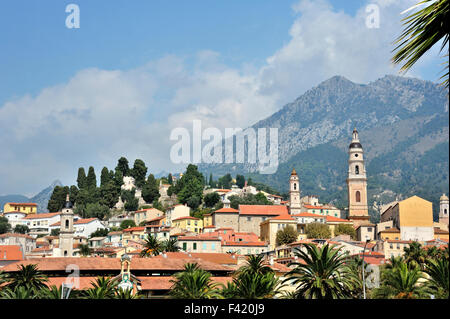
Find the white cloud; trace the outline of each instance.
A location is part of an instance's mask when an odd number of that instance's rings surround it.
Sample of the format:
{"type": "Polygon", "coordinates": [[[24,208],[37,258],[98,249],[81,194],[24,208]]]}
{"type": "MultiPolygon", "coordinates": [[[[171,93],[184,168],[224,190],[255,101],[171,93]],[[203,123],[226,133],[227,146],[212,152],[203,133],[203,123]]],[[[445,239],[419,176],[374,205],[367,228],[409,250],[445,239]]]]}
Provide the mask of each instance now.
{"type": "MultiPolygon", "coordinates": [[[[353,81],[362,83],[374,80],[394,71],[390,63],[392,44],[400,29],[400,13],[415,1],[370,1],[380,6],[380,29],[368,29],[365,24],[365,5],[353,16],[336,10],[326,1],[306,1],[297,2],[293,7],[296,17],[289,31],[290,40],[265,61],[264,66],[243,65],[241,69],[231,68],[222,63],[218,52],[202,50],[190,61],[185,57],[169,55],[132,70],[109,70],[91,69],[81,70],[66,83],[44,89],[36,96],[26,96],[6,103],[0,107],[1,152],[0,159],[3,164],[0,168],[0,193],[32,193],[38,191],[58,177],[65,183],[75,183],[77,167],[94,165],[98,176],[103,165],[113,169],[119,156],[125,156],[132,162],[136,158],[142,158],[153,172],[173,169],[169,159],[169,151],[173,142],[169,141],[170,129],[181,126],[191,129],[193,119],[201,119],[203,128],[216,127],[222,130],[227,127],[246,127],[270,115],[283,104],[291,101],[308,89],[334,75],[342,75],[353,81]]],[[[429,58],[419,67],[436,61],[429,58]]]]}

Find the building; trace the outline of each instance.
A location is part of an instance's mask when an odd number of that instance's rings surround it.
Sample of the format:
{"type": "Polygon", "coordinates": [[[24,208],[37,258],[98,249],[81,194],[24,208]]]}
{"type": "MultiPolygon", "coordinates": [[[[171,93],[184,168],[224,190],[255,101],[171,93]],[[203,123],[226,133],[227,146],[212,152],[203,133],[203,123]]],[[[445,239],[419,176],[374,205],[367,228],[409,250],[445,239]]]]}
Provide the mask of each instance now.
{"type": "Polygon", "coordinates": [[[146,222],[155,218],[159,217],[164,216],[163,212],[157,209],[153,208],[149,208],[147,209],[143,209],[133,212],[135,213],[130,213],[133,218],[136,225],[140,225],[142,222],[146,222]]]}
{"type": "Polygon", "coordinates": [[[288,214],[285,214],[270,218],[269,218],[264,221],[260,224],[260,239],[264,242],[268,242],[268,249],[273,250],[277,246],[276,239],[277,232],[284,229],[285,227],[290,226],[295,230],[297,230],[297,220],[292,216],[288,214]]]}
{"type": "Polygon", "coordinates": [[[41,235],[49,235],[51,230],[49,226],[59,221],[61,217],[61,212],[57,212],[53,213],[33,214],[29,214],[21,220],[23,225],[27,225],[30,230],[30,235],[34,237],[41,235]]]}
{"type": "Polygon", "coordinates": [[[211,226],[213,225],[218,228],[232,228],[236,230],[239,230],[239,210],[231,208],[225,208],[225,207],[215,211],[211,213],[210,224],[208,220],[208,225],[206,226],[211,226]]]}
{"type": "MultiPolygon", "coordinates": [[[[65,206],[63,208],[61,214],[61,222],[59,238],[59,256],[66,257],[70,257],[74,256],[74,232],[75,234],[74,227],[74,216],[72,208],[73,206],[69,199],[69,194],[67,194],[65,206]]],[[[57,253],[54,255],[58,255],[57,253]]]]}
{"type": "Polygon", "coordinates": [[[37,212],[37,204],[35,203],[5,203],[3,210],[3,213],[14,212],[22,212],[28,215],[29,214],[36,214],[37,212]]]}
{"type": "Polygon", "coordinates": [[[357,240],[361,241],[365,241],[368,240],[372,241],[376,239],[376,226],[377,225],[368,223],[369,224],[362,224],[358,226],[356,230],[357,240]]]}
{"type": "Polygon", "coordinates": [[[3,216],[4,217],[8,219],[8,223],[10,224],[12,229],[14,229],[18,224],[23,225],[22,220],[24,218],[27,216],[27,213],[18,211],[9,211],[11,212],[4,213],[3,216]]]}
{"type": "Polygon", "coordinates": [[[219,253],[223,251],[221,245],[222,240],[217,233],[205,233],[200,235],[192,236],[178,236],[177,240],[179,246],[183,251],[190,252],[215,253],[219,253]]]}
{"type": "Polygon", "coordinates": [[[289,208],[290,214],[296,214],[301,212],[301,203],[299,178],[295,170],[296,169],[293,169],[289,180],[290,187],[289,188],[289,208]]]}
{"type": "Polygon", "coordinates": [[[178,204],[168,208],[166,211],[166,214],[167,226],[172,226],[172,221],[177,218],[190,216],[190,209],[191,208],[186,205],[178,204]]]}
{"type": "Polygon", "coordinates": [[[18,245],[0,245],[0,269],[4,268],[3,267],[16,262],[20,261],[24,259],[24,256],[21,247],[18,245]]]}
{"type": "Polygon", "coordinates": [[[134,218],[125,214],[122,214],[115,216],[108,219],[108,228],[119,228],[122,222],[126,220],[134,220],[134,218]]]}
{"type": "Polygon", "coordinates": [[[362,146],[359,139],[358,132],[355,127],[353,131],[352,140],[349,146],[348,152],[349,156],[348,167],[349,165],[347,182],[348,192],[348,201],[349,205],[348,214],[348,218],[354,222],[355,227],[369,222],[369,218],[367,200],[367,181],[365,164],[363,156],[364,154],[362,146]]]}
{"type": "MultiPolygon", "coordinates": [[[[197,263],[199,267],[211,273],[213,282],[226,284],[232,280],[231,275],[233,268],[200,258],[187,255],[173,257],[171,253],[168,253],[164,256],[152,258],[130,258],[130,273],[138,279],[140,292],[147,298],[162,298],[166,297],[171,288],[175,273],[180,272],[184,270],[184,265],[188,263],[197,263]]],[[[7,274],[17,273],[19,265],[23,265],[36,264],[38,269],[48,277],[47,286],[54,285],[59,288],[64,283],[69,283],[73,284],[73,289],[84,290],[92,287],[92,283],[96,281],[97,277],[115,277],[121,274],[122,264],[120,258],[92,257],[69,257],[65,258],[35,258],[31,260],[25,260],[12,263],[1,269],[7,274]],[[71,265],[77,265],[79,271],[78,275],[68,276],[67,269],[73,269],[71,265]]]]}
{"type": "Polygon", "coordinates": [[[142,242],[146,239],[147,235],[145,226],[139,226],[135,227],[130,227],[126,229],[123,230],[122,237],[122,246],[125,247],[129,245],[131,241],[135,241],[142,242]]]}
{"type": "Polygon", "coordinates": [[[343,224],[353,226],[353,222],[352,220],[337,218],[339,217],[329,216],[325,216],[326,222],[326,223],[330,229],[331,234],[331,238],[335,236],[335,231],[338,226],[343,224]]]}
{"type": "Polygon", "coordinates": [[[388,237],[393,240],[393,236],[400,240],[407,240],[425,241],[434,239],[433,216],[432,203],[417,196],[413,196],[409,198],[398,202],[381,213],[381,223],[387,224],[391,223],[391,229],[377,230],[379,234],[378,237],[382,239],[388,237]],[[388,234],[393,234],[394,230],[396,235],[385,236],[388,234]]]}
{"type": "Polygon", "coordinates": [[[440,198],[440,202],[439,219],[439,223],[442,223],[447,225],[447,229],[448,231],[449,219],[449,199],[444,193],[440,198]]]}
{"type": "Polygon", "coordinates": [[[121,247],[122,245],[122,231],[112,231],[107,234],[106,243],[112,243],[110,244],[114,247],[121,247]]]}
{"type": "MultiPolygon", "coordinates": [[[[74,232],[75,236],[79,236],[88,238],[90,235],[99,229],[104,229],[106,228],[99,219],[95,218],[88,218],[84,219],[80,218],[76,220],[74,215],[73,228],[74,226],[74,232]]],[[[60,229],[61,225],[61,222],[58,222],[51,225],[50,226],[50,230],[56,229],[60,229]]]]}
{"type": "Polygon", "coordinates": [[[197,234],[202,232],[203,228],[203,220],[200,219],[195,217],[189,216],[185,216],[187,217],[182,217],[175,219],[172,220],[172,227],[179,230],[184,231],[197,233],[197,234]]]}
{"type": "Polygon", "coordinates": [[[238,227],[237,231],[242,232],[254,233],[258,236],[260,236],[260,224],[266,220],[280,215],[284,215],[289,214],[288,208],[283,205],[239,205],[239,218],[238,227]]]}
{"type": "Polygon", "coordinates": [[[337,218],[341,218],[343,217],[341,213],[340,209],[337,208],[331,205],[322,205],[317,202],[318,203],[312,204],[302,203],[302,207],[301,212],[306,212],[314,214],[332,216],[337,218]]]}
{"type": "Polygon", "coordinates": [[[28,235],[23,234],[11,233],[7,233],[3,234],[0,234],[0,245],[13,245],[18,246],[20,247],[23,254],[25,256],[30,253],[31,253],[32,250],[36,248],[36,239],[28,235]]]}

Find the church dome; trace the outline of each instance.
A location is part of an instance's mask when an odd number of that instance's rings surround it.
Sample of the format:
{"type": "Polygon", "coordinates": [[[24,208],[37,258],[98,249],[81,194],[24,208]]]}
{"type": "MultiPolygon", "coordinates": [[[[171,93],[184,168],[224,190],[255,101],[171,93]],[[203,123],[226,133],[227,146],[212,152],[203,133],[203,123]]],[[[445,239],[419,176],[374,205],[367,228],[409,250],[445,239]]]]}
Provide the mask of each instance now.
{"type": "Polygon", "coordinates": [[[447,201],[450,199],[444,194],[440,197],[440,201],[448,200],[447,201]]]}
{"type": "Polygon", "coordinates": [[[291,175],[297,175],[296,170],[295,172],[295,168],[293,168],[291,175]]]}
{"type": "Polygon", "coordinates": [[[349,146],[350,150],[352,148],[362,148],[362,145],[358,142],[354,142],[350,144],[349,146]]]}

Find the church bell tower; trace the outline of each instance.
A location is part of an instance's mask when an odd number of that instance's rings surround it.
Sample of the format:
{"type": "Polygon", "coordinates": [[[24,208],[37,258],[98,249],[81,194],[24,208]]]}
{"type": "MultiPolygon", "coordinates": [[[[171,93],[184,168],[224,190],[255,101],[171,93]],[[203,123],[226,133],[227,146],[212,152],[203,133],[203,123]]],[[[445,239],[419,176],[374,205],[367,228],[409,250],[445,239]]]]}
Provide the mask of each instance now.
{"type": "Polygon", "coordinates": [[[352,220],[355,227],[356,227],[362,224],[368,223],[370,218],[368,213],[367,196],[367,181],[363,150],[362,146],[359,139],[358,132],[355,127],[352,136],[352,140],[349,146],[348,155],[349,153],[349,159],[348,163],[349,165],[347,182],[348,190],[348,201],[349,205],[348,210],[348,219],[352,220]]]}
{"type": "Polygon", "coordinates": [[[289,208],[290,214],[297,214],[301,212],[301,204],[300,193],[299,178],[295,170],[296,169],[293,169],[290,178],[289,183],[290,181],[289,196],[289,208]]]}
{"type": "Polygon", "coordinates": [[[61,216],[60,227],[59,245],[62,258],[63,257],[73,257],[73,244],[74,230],[73,223],[74,217],[73,215],[72,204],[69,199],[69,195],[67,193],[66,202],[62,210],[61,216]]]}

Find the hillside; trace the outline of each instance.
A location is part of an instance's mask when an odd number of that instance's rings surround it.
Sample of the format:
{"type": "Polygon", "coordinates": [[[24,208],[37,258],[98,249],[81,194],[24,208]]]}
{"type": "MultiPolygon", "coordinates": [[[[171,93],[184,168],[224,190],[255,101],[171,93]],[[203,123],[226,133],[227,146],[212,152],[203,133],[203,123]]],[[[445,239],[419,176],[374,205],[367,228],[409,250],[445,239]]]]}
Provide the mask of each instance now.
{"type": "MultiPolygon", "coordinates": [[[[279,158],[280,164],[276,173],[269,175],[258,174],[252,165],[221,164],[217,165],[200,165],[201,170],[206,173],[212,172],[219,175],[229,172],[233,174],[242,173],[276,188],[282,193],[287,191],[289,174],[294,166],[299,174],[302,194],[318,194],[323,202],[332,202],[341,207],[347,206],[346,194],[347,150],[353,127],[357,126],[366,155],[368,179],[369,205],[375,200],[386,203],[396,198],[403,198],[415,194],[432,201],[436,215],[440,195],[444,192],[448,193],[449,183],[448,167],[449,161],[448,145],[449,131],[447,92],[431,82],[395,76],[387,76],[368,84],[357,84],[339,76],[335,76],[307,92],[266,119],[257,123],[252,127],[279,127],[279,158]]],[[[370,213],[376,218],[375,210],[370,213]]]]}

